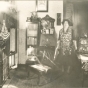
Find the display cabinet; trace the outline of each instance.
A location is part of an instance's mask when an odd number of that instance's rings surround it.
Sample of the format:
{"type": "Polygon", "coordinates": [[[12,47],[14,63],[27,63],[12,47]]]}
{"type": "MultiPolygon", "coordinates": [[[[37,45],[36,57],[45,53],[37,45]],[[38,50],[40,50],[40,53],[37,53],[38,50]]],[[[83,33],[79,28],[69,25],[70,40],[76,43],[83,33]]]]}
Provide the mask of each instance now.
{"type": "Polygon", "coordinates": [[[54,47],[56,42],[55,39],[55,29],[54,25],[55,19],[52,18],[48,15],[47,15],[43,18],[42,17],[41,26],[40,30],[41,28],[40,41],[40,46],[49,46],[54,47]]]}
{"type": "Polygon", "coordinates": [[[27,47],[30,46],[38,46],[39,42],[39,22],[34,23],[32,22],[27,22],[27,33],[26,31],[27,37],[26,35],[27,39],[27,47]]]}
{"type": "Polygon", "coordinates": [[[46,15],[43,19],[42,17],[41,24],[41,34],[54,34],[54,29],[55,31],[54,25],[54,21],[56,20],[52,18],[48,15],[46,15]]]}
{"type": "Polygon", "coordinates": [[[55,33],[55,29],[54,25],[55,19],[51,17],[48,15],[45,16],[45,17],[41,19],[41,23],[40,30],[41,28],[40,38],[40,42],[39,47],[40,55],[44,56],[43,57],[41,61],[43,64],[51,67],[55,65],[53,62],[54,53],[55,49],[56,42],[55,33]]]}

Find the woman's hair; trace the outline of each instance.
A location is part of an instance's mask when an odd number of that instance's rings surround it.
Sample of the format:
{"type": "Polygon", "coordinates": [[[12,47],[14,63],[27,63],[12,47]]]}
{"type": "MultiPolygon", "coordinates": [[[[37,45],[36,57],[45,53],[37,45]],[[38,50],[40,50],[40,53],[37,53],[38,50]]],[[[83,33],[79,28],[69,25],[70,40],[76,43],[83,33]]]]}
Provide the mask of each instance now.
{"type": "Polygon", "coordinates": [[[68,19],[64,19],[62,22],[63,25],[65,21],[67,21],[69,25],[70,26],[74,25],[72,24],[73,23],[68,20],[68,19]]]}

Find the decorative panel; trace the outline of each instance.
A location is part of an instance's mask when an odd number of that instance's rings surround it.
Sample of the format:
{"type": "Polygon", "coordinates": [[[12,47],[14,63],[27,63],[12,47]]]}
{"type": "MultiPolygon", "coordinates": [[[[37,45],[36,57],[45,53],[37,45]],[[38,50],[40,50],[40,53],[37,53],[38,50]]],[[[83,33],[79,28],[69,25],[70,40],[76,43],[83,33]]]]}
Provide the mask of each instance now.
{"type": "Polygon", "coordinates": [[[54,36],[49,34],[41,34],[40,39],[40,46],[55,46],[55,41],[56,43],[54,36]]]}

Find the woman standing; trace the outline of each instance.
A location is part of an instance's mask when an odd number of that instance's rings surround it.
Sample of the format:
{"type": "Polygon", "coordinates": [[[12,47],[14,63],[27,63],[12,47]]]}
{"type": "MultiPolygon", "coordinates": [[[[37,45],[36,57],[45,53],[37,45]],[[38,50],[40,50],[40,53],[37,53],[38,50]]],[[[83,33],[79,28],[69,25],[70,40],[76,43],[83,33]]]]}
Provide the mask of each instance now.
{"type": "Polygon", "coordinates": [[[70,71],[70,70],[72,62],[73,55],[72,55],[74,50],[76,50],[77,49],[76,44],[76,42],[73,37],[73,31],[71,27],[69,26],[71,26],[71,22],[67,19],[64,19],[62,23],[63,24],[63,28],[61,29],[59,33],[59,37],[57,43],[57,45],[55,53],[54,60],[56,58],[56,54],[58,50],[59,57],[58,61],[59,59],[59,64],[60,64],[62,68],[62,72],[66,71],[68,74],[70,71]]]}

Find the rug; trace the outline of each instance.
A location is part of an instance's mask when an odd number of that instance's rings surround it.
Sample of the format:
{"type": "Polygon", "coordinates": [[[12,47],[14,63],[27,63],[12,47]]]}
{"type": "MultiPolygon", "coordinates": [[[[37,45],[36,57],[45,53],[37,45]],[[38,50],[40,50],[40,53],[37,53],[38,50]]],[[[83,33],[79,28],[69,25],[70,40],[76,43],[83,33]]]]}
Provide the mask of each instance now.
{"type": "Polygon", "coordinates": [[[11,76],[11,80],[10,83],[9,83],[7,88],[32,88],[33,86],[33,88],[37,86],[43,86],[48,84],[54,81],[60,77],[61,77],[62,74],[58,71],[49,72],[47,75],[43,75],[40,77],[40,81],[38,85],[38,76],[34,73],[31,72],[30,75],[30,77],[27,76],[27,72],[24,71],[26,70],[22,71],[24,70],[19,70],[15,71],[13,70],[10,75],[11,76]]]}

